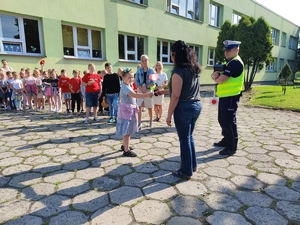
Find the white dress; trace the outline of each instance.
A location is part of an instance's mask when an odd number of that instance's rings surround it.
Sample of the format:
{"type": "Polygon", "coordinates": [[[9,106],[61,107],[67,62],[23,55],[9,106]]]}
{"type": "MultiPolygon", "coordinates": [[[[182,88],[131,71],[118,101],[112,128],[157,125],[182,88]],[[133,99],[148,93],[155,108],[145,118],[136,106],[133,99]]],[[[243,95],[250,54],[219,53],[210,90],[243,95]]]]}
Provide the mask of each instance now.
{"type": "MultiPolygon", "coordinates": [[[[165,83],[164,82],[168,80],[166,73],[162,72],[164,73],[158,74],[158,78],[156,82],[157,86],[161,86],[165,83]]],[[[153,99],[153,105],[162,105],[163,103],[164,95],[155,96],[154,94],[153,99]]],[[[160,89],[158,90],[162,90],[164,89],[160,89]]]]}

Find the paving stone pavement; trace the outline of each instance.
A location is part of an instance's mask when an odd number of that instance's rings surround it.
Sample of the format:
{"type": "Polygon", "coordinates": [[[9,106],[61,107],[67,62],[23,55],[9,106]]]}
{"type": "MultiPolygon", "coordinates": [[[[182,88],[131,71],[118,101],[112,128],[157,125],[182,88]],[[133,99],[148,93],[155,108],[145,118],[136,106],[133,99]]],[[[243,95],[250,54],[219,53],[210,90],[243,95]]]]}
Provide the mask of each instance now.
{"type": "MultiPolygon", "coordinates": [[[[198,167],[191,180],[182,180],[171,175],[171,171],[177,169],[180,165],[178,138],[174,127],[167,127],[163,119],[151,128],[145,126],[150,123],[145,112],[143,118],[143,129],[132,137],[132,143],[138,158],[123,158],[120,149],[122,140],[115,135],[115,126],[107,123],[107,115],[99,116],[100,121],[83,124],[84,120],[82,116],[42,112],[14,112],[0,111],[0,224],[15,225],[21,224],[30,225],[62,225],[66,224],[109,225],[147,225],[151,224],[180,225],[246,225],[250,224],[265,225],[291,225],[300,224],[300,113],[259,108],[252,108],[240,105],[237,116],[240,139],[237,154],[228,158],[217,154],[220,149],[211,145],[220,139],[220,129],[217,119],[217,107],[209,105],[209,98],[204,97],[202,111],[194,133],[196,144],[198,167]]],[[[165,97],[165,115],[169,98],[165,97]]]]}

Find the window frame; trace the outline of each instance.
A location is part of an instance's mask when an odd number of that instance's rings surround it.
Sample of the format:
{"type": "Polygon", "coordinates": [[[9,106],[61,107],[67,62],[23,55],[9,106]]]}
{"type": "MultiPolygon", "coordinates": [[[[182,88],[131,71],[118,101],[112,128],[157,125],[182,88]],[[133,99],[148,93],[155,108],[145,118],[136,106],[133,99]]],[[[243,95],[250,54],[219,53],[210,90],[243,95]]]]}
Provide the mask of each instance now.
{"type": "Polygon", "coordinates": [[[218,5],[214,3],[210,3],[209,6],[209,25],[216,27],[220,27],[221,22],[220,19],[221,7],[218,5]],[[218,10],[215,11],[214,17],[212,17],[212,7],[216,7],[214,8],[218,10]],[[213,18],[214,23],[212,24],[211,22],[213,18]]]}
{"type": "Polygon", "coordinates": [[[281,45],[282,47],[286,47],[286,41],[287,33],[283,32],[282,31],[281,38],[281,45]]]}
{"type": "Polygon", "coordinates": [[[234,12],[232,14],[232,25],[237,24],[238,24],[242,17],[241,15],[234,12]],[[236,21],[235,22],[235,17],[238,17],[236,19],[238,20],[236,21]]]}
{"type": "MultiPolygon", "coordinates": [[[[120,34],[124,36],[124,58],[126,59],[120,59],[120,56],[118,55],[119,61],[130,62],[139,62],[140,60],[140,56],[138,54],[138,38],[143,38],[143,53],[141,54],[144,54],[145,50],[145,37],[143,36],[137,36],[123,33],[119,33],[118,35],[118,39],[120,34]],[[128,36],[130,36],[134,37],[134,46],[135,50],[133,51],[128,50],[127,45],[128,47],[128,36]],[[134,60],[128,59],[128,55],[135,55],[135,59],[134,60]]],[[[118,40],[118,53],[119,55],[119,39],[118,40]]]]}
{"type": "Polygon", "coordinates": [[[173,1],[171,0],[167,0],[167,11],[172,14],[184,17],[188,19],[194,20],[197,21],[201,21],[200,16],[201,18],[201,10],[200,12],[201,6],[200,8],[202,0],[178,0],[178,4],[173,3],[173,1]],[[200,11],[196,12],[195,4],[197,1],[199,5],[199,7],[198,9],[200,11]],[[193,7],[192,9],[190,8],[189,7],[189,1],[193,1],[192,3],[193,7]],[[185,11],[183,13],[181,10],[183,3],[185,7],[185,11]],[[199,18],[196,19],[196,16],[198,12],[199,16],[198,14],[199,18]],[[176,13],[173,12],[173,9],[176,10],[176,13]]]}
{"type": "MultiPolygon", "coordinates": [[[[74,56],[70,55],[66,55],[64,54],[64,50],[63,51],[64,58],[80,59],[99,60],[104,60],[104,56],[103,37],[103,30],[101,29],[95,29],[90,27],[80,26],[79,24],[79,26],[66,23],[62,23],[61,26],[62,27],[63,25],[72,27],[73,39],[74,56]],[[92,31],[99,31],[101,40],[99,40],[100,42],[101,53],[101,57],[93,57],[92,35],[92,31]],[[83,46],[78,44],[78,40],[77,29],[78,28],[86,29],[88,33],[88,46],[83,46]],[[79,57],[78,55],[78,51],[87,51],[85,50],[89,50],[89,53],[90,57],[79,57]]],[[[63,43],[63,48],[64,48],[64,44],[63,43]]],[[[62,34],[63,36],[63,31],[62,34]]]]}
{"type": "Polygon", "coordinates": [[[280,31],[274,28],[271,28],[271,35],[272,41],[274,45],[279,45],[279,33],[280,31]]]}
{"type": "Polygon", "coordinates": [[[158,41],[160,45],[159,46],[159,56],[160,56],[158,60],[159,61],[160,61],[164,64],[173,64],[173,63],[171,59],[171,47],[174,42],[163,40],[157,40],[157,43],[158,41]],[[168,44],[168,52],[167,54],[163,54],[163,42],[169,43],[168,44]],[[162,59],[166,58],[169,60],[166,62],[162,59]]]}
{"type": "Polygon", "coordinates": [[[215,64],[216,50],[215,48],[209,47],[208,50],[207,65],[210,66],[214,66],[215,64]],[[211,53],[210,55],[211,51],[213,51],[213,58],[214,59],[210,58],[211,53]],[[212,63],[213,64],[210,63],[211,61],[212,63]]]}
{"type": "Polygon", "coordinates": [[[44,54],[43,38],[42,34],[41,23],[40,19],[34,17],[26,16],[21,16],[13,14],[10,14],[0,13],[2,15],[14,17],[18,19],[18,26],[20,39],[8,38],[3,37],[3,32],[2,27],[1,16],[0,19],[0,54],[14,55],[27,56],[43,56],[44,54]],[[24,19],[35,20],[37,21],[37,30],[38,28],[39,41],[40,53],[27,53],[26,46],[26,37],[24,26],[24,19]],[[5,43],[12,45],[18,45],[22,46],[20,48],[21,52],[11,51],[5,51],[5,43]]]}
{"type": "Polygon", "coordinates": [[[289,49],[296,50],[297,49],[297,45],[298,41],[297,38],[294,37],[290,35],[289,42],[289,49]]]}
{"type": "Polygon", "coordinates": [[[268,72],[276,72],[276,58],[275,60],[268,65],[268,67],[266,64],[266,68],[265,71],[268,72]]]}
{"type": "Polygon", "coordinates": [[[147,0],[125,0],[129,2],[130,2],[141,5],[145,5],[145,1],[147,0]],[[135,2],[138,1],[140,2],[135,2]]]}

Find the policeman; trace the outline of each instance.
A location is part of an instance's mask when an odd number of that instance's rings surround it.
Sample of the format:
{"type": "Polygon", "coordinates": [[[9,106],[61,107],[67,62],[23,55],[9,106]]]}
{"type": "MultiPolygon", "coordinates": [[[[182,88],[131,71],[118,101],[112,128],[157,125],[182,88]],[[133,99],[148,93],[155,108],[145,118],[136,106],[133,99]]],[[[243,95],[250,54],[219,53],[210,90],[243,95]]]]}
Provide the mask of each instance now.
{"type": "Polygon", "coordinates": [[[221,127],[222,131],[223,138],[220,142],[214,143],[214,146],[226,147],[218,153],[221,155],[229,155],[227,156],[234,155],[237,149],[238,138],[236,118],[236,113],[238,106],[239,101],[244,82],[244,66],[243,62],[239,56],[239,47],[242,42],[231,40],[227,40],[223,42],[226,61],[224,64],[226,66],[223,73],[216,71],[212,74],[212,78],[217,84],[217,89],[216,93],[219,98],[218,111],[218,121],[221,127]]]}

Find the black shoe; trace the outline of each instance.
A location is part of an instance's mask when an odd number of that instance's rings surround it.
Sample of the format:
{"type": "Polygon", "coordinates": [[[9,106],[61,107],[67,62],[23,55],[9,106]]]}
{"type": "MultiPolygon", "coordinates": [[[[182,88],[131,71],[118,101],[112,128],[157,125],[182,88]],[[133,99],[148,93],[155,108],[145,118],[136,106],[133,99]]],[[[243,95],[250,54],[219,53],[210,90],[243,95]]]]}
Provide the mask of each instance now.
{"type": "Polygon", "coordinates": [[[136,157],[137,155],[131,151],[129,150],[130,151],[125,152],[127,151],[123,151],[123,156],[126,157],[136,157]]]}
{"type": "MultiPolygon", "coordinates": [[[[124,150],[124,146],[122,144],[121,149],[123,152],[124,150]]],[[[129,150],[132,151],[134,149],[131,147],[129,147],[129,150]]]]}
{"type": "Polygon", "coordinates": [[[216,142],[212,145],[214,146],[219,147],[226,147],[226,143],[223,141],[219,141],[221,142],[216,142]]]}
{"type": "Polygon", "coordinates": [[[237,151],[232,149],[226,148],[225,148],[218,153],[221,155],[229,155],[230,156],[235,154],[236,152],[237,151]]]}

